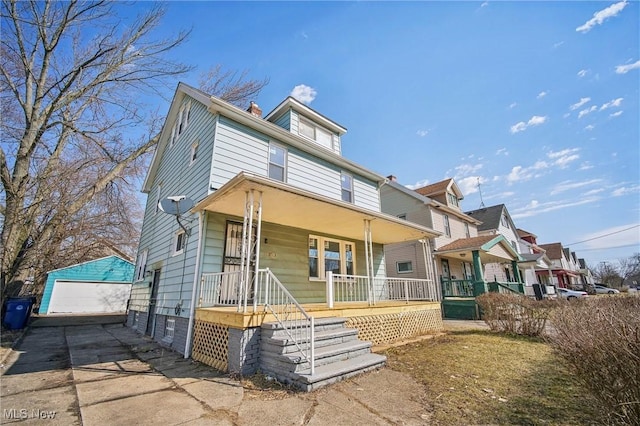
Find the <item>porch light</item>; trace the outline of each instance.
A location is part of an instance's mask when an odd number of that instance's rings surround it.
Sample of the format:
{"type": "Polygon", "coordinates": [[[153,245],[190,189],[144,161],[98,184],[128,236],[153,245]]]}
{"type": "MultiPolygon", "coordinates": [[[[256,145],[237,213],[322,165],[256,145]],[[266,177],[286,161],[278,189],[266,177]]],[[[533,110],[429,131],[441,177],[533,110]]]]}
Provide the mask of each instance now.
{"type": "Polygon", "coordinates": [[[463,257],[463,259],[466,255],[466,253],[460,253],[460,257],[463,257]]]}

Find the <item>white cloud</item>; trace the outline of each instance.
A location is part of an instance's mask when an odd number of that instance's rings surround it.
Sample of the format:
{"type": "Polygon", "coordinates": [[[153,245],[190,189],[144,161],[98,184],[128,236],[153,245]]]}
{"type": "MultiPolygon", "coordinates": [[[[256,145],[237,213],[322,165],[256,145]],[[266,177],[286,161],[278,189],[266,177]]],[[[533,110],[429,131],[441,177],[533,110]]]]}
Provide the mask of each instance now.
{"type": "Polygon", "coordinates": [[[577,182],[566,181],[558,184],[554,187],[550,193],[550,195],[556,195],[560,193],[591,185],[598,183],[602,181],[601,179],[592,179],[587,181],[577,182]]]}
{"type": "Polygon", "coordinates": [[[604,249],[631,246],[636,246],[637,248],[640,244],[640,234],[638,230],[639,223],[630,223],[632,224],[621,225],[605,229],[592,233],[581,236],[578,241],[585,241],[586,248],[591,250],[598,249],[604,249]]]}
{"type": "Polygon", "coordinates": [[[576,28],[576,31],[581,32],[587,32],[597,25],[601,25],[605,20],[609,18],[614,17],[620,13],[624,8],[628,4],[626,0],[619,2],[614,4],[608,7],[593,14],[593,18],[589,20],[584,24],[576,28]]]}
{"type": "Polygon", "coordinates": [[[490,2],[486,1],[482,3],[480,7],[483,8],[489,5],[489,3],[490,2]]]}
{"type": "Polygon", "coordinates": [[[579,154],[576,153],[581,149],[577,148],[569,148],[563,150],[554,152],[554,151],[547,153],[548,158],[554,160],[553,164],[561,168],[565,168],[572,162],[580,158],[579,154]]]}
{"type": "Polygon", "coordinates": [[[564,43],[564,41],[559,42],[555,43],[554,42],[553,47],[554,49],[559,47],[563,45],[564,43]]]}
{"type": "Polygon", "coordinates": [[[594,129],[596,127],[593,125],[588,125],[583,129],[589,131],[590,131],[594,129]]]}
{"type": "Polygon", "coordinates": [[[537,99],[540,99],[546,96],[549,92],[547,91],[543,91],[541,92],[537,95],[537,99]]]}
{"type": "Polygon", "coordinates": [[[514,108],[518,105],[517,102],[514,102],[509,105],[509,109],[513,109],[514,108]]]}
{"type": "Polygon", "coordinates": [[[589,108],[581,110],[578,115],[578,118],[581,118],[586,115],[598,109],[597,106],[594,105],[589,108]]]}
{"type": "Polygon", "coordinates": [[[455,174],[454,178],[457,182],[461,178],[468,176],[480,170],[483,166],[481,163],[473,165],[471,164],[462,164],[455,167],[455,174]]]}
{"type": "Polygon", "coordinates": [[[576,103],[569,106],[570,110],[575,110],[581,107],[585,104],[589,102],[592,99],[589,97],[584,97],[586,98],[582,98],[576,103]]]}
{"type": "Polygon", "coordinates": [[[501,148],[496,151],[495,155],[502,155],[500,154],[507,156],[509,155],[509,153],[506,148],[501,148]]]}
{"type": "Polygon", "coordinates": [[[429,130],[418,130],[416,133],[418,136],[423,137],[427,136],[429,134],[429,130]]]}
{"type": "Polygon", "coordinates": [[[586,161],[580,165],[579,170],[588,170],[593,168],[594,167],[590,162],[586,161]]]}
{"type": "Polygon", "coordinates": [[[609,108],[618,107],[620,106],[622,101],[623,101],[623,98],[616,98],[618,99],[611,100],[611,101],[604,104],[600,107],[600,110],[608,109],[609,108]]]}
{"type": "Polygon", "coordinates": [[[590,70],[581,69],[583,70],[581,70],[576,74],[581,78],[582,78],[586,76],[589,71],[590,70]]]}
{"type": "Polygon", "coordinates": [[[464,196],[474,193],[478,192],[478,183],[483,184],[487,182],[487,180],[480,176],[470,176],[460,179],[456,179],[457,184],[464,196]]]}
{"type": "Polygon", "coordinates": [[[640,60],[636,61],[636,62],[631,64],[621,65],[616,66],[616,73],[621,74],[625,74],[630,71],[634,69],[639,69],[640,67],[640,60]]]}
{"type": "Polygon", "coordinates": [[[595,202],[599,200],[599,197],[592,197],[588,198],[582,198],[577,201],[567,201],[565,200],[561,201],[541,203],[535,202],[535,206],[532,207],[533,202],[526,206],[518,209],[515,209],[511,215],[513,219],[517,219],[535,216],[539,214],[561,209],[582,205],[595,202]]]}
{"type": "Polygon", "coordinates": [[[413,185],[405,185],[406,188],[413,190],[423,187],[429,184],[429,180],[428,179],[424,179],[417,182],[413,185]]]}
{"type": "Polygon", "coordinates": [[[625,186],[618,188],[611,193],[612,196],[616,197],[634,193],[636,193],[640,192],[640,185],[634,185],[627,187],[625,186]]]}
{"type": "Polygon", "coordinates": [[[525,130],[531,126],[536,126],[545,123],[548,117],[546,116],[534,116],[527,122],[521,122],[517,123],[510,128],[511,133],[514,134],[525,130]]]}
{"type": "Polygon", "coordinates": [[[313,88],[306,85],[302,84],[294,87],[290,94],[290,96],[307,105],[308,105],[315,99],[317,95],[317,91],[313,88]]]}
{"type": "Polygon", "coordinates": [[[618,111],[609,115],[611,116],[609,117],[616,117],[620,116],[623,112],[624,111],[618,111]]]}

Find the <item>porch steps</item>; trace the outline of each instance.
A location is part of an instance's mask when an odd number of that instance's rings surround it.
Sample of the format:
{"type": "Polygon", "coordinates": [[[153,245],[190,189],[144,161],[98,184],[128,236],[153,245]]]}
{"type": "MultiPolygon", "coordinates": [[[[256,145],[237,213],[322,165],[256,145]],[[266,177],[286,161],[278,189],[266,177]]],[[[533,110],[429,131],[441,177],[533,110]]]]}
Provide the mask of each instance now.
{"type": "Polygon", "coordinates": [[[260,355],[260,368],[266,374],[274,376],[280,382],[291,385],[306,391],[312,391],[321,387],[373,369],[379,368],[385,364],[386,357],[371,353],[371,343],[358,340],[356,329],[349,329],[344,326],[346,318],[324,318],[315,320],[315,373],[310,375],[310,363],[305,361],[301,353],[283,329],[276,323],[266,323],[262,325],[260,355]]]}

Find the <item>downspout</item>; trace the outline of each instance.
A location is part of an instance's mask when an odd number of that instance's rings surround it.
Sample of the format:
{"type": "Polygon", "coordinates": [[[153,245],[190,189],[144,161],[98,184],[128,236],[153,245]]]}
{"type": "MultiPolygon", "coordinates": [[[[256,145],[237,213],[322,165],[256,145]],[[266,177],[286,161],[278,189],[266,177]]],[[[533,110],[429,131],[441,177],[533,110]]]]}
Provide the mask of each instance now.
{"type": "Polygon", "coordinates": [[[189,320],[184,354],[184,358],[189,358],[190,356],[192,335],[195,322],[195,307],[196,297],[199,292],[200,286],[199,287],[200,281],[199,277],[202,260],[201,257],[203,239],[202,235],[204,227],[204,221],[203,212],[200,210],[198,218],[198,241],[196,257],[197,260],[195,265],[193,286],[192,287],[192,294],[190,306],[189,320]]]}

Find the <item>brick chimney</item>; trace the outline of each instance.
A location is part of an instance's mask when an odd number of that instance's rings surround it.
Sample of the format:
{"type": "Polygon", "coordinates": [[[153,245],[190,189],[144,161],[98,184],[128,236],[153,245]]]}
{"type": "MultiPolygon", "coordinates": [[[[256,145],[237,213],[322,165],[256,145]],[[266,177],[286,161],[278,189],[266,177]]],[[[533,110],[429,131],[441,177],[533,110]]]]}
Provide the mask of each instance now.
{"type": "Polygon", "coordinates": [[[387,178],[388,180],[393,182],[397,182],[397,180],[396,176],[392,175],[391,175],[387,176],[387,178]]]}
{"type": "Polygon", "coordinates": [[[247,110],[249,113],[257,117],[262,117],[262,112],[261,108],[254,102],[252,101],[251,100],[250,105],[247,110]]]}

